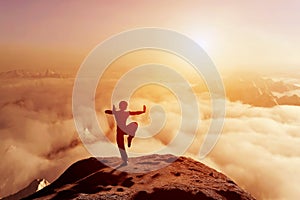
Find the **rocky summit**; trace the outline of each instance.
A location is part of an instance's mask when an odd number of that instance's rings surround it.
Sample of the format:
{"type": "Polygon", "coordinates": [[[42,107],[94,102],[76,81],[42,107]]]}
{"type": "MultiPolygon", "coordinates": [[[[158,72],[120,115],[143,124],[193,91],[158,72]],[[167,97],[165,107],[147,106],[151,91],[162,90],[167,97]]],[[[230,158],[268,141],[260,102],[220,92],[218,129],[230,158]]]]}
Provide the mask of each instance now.
{"type": "Polygon", "coordinates": [[[127,166],[119,166],[121,162],[119,158],[114,157],[98,158],[93,157],[79,161],[70,166],[56,181],[41,190],[26,198],[27,199],[110,199],[119,200],[130,199],[136,200],[167,199],[180,199],[191,200],[195,199],[220,200],[250,200],[254,199],[251,195],[242,189],[233,181],[221,173],[205,165],[190,158],[182,157],[176,157],[172,155],[150,155],[146,156],[130,158],[127,166]]]}

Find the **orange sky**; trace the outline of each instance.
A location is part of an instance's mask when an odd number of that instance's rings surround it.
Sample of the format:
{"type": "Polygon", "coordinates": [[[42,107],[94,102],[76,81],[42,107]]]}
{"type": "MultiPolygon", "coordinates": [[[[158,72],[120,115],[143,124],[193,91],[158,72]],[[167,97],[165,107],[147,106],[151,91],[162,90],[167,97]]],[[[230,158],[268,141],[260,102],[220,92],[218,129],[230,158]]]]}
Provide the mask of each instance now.
{"type": "Polygon", "coordinates": [[[280,1],[228,1],[224,2],[216,1],[187,1],[183,2],[169,1],[110,1],[106,0],[100,1],[50,1],[12,1],[0,1],[0,71],[23,68],[37,69],[42,68],[77,69],[87,54],[100,42],[112,35],[132,28],[152,26],[172,29],[187,35],[199,43],[207,52],[213,60],[218,68],[222,69],[230,67],[248,68],[253,67],[264,68],[268,67],[284,69],[288,67],[295,70],[300,64],[299,54],[300,50],[300,28],[299,24],[300,18],[300,2],[296,0],[280,1]]]}

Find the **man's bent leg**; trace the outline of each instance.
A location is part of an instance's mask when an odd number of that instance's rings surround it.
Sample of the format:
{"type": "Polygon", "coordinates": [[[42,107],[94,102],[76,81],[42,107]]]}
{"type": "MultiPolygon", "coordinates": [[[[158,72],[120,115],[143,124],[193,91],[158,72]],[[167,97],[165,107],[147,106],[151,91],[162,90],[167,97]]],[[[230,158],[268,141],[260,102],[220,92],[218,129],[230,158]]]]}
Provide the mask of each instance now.
{"type": "Polygon", "coordinates": [[[128,147],[132,146],[131,145],[132,140],[134,137],[138,127],[138,123],[137,122],[134,122],[130,123],[127,127],[127,131],[128,135],[129,135],[127,139],[128,143],[128,147]]]}

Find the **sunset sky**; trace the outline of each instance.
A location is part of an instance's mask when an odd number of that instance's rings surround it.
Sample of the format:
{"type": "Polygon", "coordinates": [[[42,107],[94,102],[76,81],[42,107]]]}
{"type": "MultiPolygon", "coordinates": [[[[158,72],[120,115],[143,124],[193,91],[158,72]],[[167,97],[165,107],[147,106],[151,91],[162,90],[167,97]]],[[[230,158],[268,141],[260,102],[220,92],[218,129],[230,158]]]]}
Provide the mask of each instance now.
{"type": "Polygon", "coordinates": [[[130,29],[141,27],[158,27],[171,29],[187,35],[199,43],[207,52],[220,70],[230,67],[244,68],[249,67],[285,69],[296,69],[300,64],[300,36],[300,14],[299,10],[300,2],[296,0],[280,1],[269,0],[265,1],[190,1],[178,2],[169,0],[165,1],[65,1],[58,0],[49,1],[0,1],[0,71],[23,68],[28,69],[50,68],[65,69],[77,69],[90,51],[100,42],[114,34],[130,29]]]}

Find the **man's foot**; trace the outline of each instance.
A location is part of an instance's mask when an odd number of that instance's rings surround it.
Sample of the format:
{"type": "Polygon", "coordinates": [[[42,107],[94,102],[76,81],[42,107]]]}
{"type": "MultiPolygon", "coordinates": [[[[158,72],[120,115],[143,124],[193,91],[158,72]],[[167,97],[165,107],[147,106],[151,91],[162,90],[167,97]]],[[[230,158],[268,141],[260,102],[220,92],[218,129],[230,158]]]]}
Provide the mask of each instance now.
{"type": "Polygon", "coordinates": [[[119,167],[127,166],[128,165],[128,161],[123,161],[123,162],[119,167]]]}
{"type": "Polygon", "coordinates": [[[128,143],[128,147],[130,148],[131,147],[131,143],[133,138],[129,136],[127,139],[128,143]]]}

